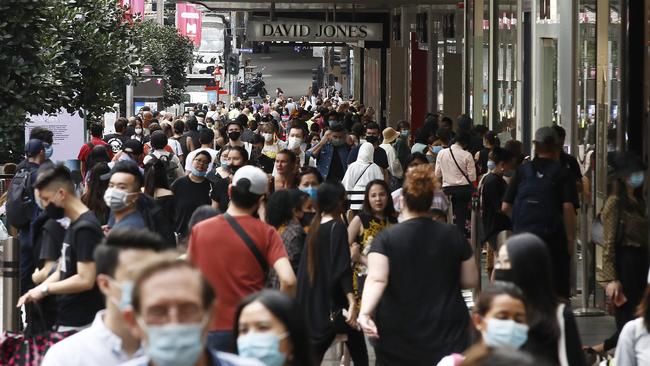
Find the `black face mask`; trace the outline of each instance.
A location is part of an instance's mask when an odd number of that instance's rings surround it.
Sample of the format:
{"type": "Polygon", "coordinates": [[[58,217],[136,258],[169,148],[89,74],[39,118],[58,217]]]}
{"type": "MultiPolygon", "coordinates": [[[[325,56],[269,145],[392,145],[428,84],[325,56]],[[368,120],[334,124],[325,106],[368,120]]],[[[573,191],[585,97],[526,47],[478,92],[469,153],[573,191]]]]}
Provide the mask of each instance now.
{"type": "Polygon", "coordinates": [[[238,131],[232,131],[234,132],[229,132],[228,135],[229,139],[235,141],[239,140],[241,133],[238,131]]]}
{"type": "Polygon", "coordinates": [[[52,219],[57,220],[62,219],[64,216],[64,210],[63,208],[58,206],[51,202],[45,208],[45,212],[48,217],[52,219]]]}
{"type": "Polygon", "coordinates": [[[232,174],[235,174],[238,169],[242,167],[241,166],[229,165],[228,167],[232,174]]]}
{"type": "Polygon", "coordinates": [[[373,144],[377,143],[378,141],[378,137],[376,136],[367,136],[366,139],[367,142],[373,144]]]}
{"type": "Polygon", "coordinates": [[[301,226],[305,227],[310,226],[313,219],[315,215],[315,213],[308,212],[304,212],[302,219],[300,221],[301,226]]]}
{"type": "Polygon", "coordinates": [[[514,278],[513,271],[510,269],[494,269],[494,273],[493,276],[495,281],[514,282],[514,278]]]}

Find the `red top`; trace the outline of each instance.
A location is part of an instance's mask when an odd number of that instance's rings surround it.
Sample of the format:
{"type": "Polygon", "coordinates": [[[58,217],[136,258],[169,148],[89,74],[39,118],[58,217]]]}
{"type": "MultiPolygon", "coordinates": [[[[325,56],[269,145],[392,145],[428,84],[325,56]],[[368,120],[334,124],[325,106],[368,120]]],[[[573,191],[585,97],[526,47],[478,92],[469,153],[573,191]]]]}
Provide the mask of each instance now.
{"type": "MultiPolygon", "coordinates": [[[[143,145],[143,153],[145,156],[152,152],[152,148],[150,143],[147,143],[143,145]]],[[[164,150],[170,153],[174,154],[174,150],[173,149],[170,145],[166,145],[164,148],[164,150]]]]}
{"type": "MultiPolygon", "coordinates": [[[[85,178],[86,173],[86,169],[85,164],[86,164],[86,160],[92,149],[86,142],[82,146],[79,152],[78,157],[81,163],[82,170],[82,174],[85,178]]],[[[92,137],[90,142],[93,146],[104,145],[106,146],[108,151],[109,159],[113,159],[113,153],[110,145],[104,141],[100,138],[96,137],[92,137]]]]}
{"type": "MultiPolygon", "coordinates": [[[[236,308],[241,300],[248,295],[263,290],[265,283],[265,276],[259,263],[251,251],[222,215],[201,222],[194,227],[191,234],[188,248],[188,252],[191,262],[197,266],[213,287],[217,295],[217,300],[214,307],[214,322],[209,330],[232,330],[234,325],[236,308]]],[[[287,256],[284,245],[277,231],[271,226],[251,216],[235,216],[236,220],[255,243],[271,268],[276,261],[287,256]]]]}

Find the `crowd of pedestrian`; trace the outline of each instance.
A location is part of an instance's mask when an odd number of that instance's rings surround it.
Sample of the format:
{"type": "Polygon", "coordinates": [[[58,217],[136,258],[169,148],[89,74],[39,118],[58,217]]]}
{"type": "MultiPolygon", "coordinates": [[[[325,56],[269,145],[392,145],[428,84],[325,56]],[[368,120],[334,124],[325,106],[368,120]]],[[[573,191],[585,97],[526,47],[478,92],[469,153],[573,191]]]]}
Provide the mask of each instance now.
{"type": "MultiPolygon", "coordinates": [[[[584,351],[570,305],[570,266],[583,177],[576,160],[562,150],[564,130],[558,126],[540,128],[534,135],[534,154],[525,157],[517,140],[501,144],[497,135],[462,115],[457,120],[431,113],[414,132],[407,120],[388,127],[377,121],[374,110],[354,100],[281,97],[252,102],[198,106],[178,117],[144,108],[135,116],[116,120],[115,133],[104,135],[101,122],[89,126],[90,141],[79,147],[79,170],[51,162],[53,133],[43,128],[33,129],[6,199],[7,219],[21,238],[19,307],[25,311],[27,327],[66,334],[67,338],[49,348],[42,365],[319,365],[333,344],[344,344],[344,359],[360,366],[370,364],[368,345],[374,348],[378,365],[586,365],[584,351]],[[470,311],[461,292],[479,286],[479,255],[470,244],[472,202],[478,203],[480,243],[485,243],[487,276],[495,282],[485,287],[470,311]]],[[[618,332],[591,352],[614,350],[626,365],[649,363],[650,291],[648,272],[648,222],[641,189],[647,167],[632,153],[612,157],[613,192],[601,214],[605,235],[603,284],[615,308],[618,332]]]]}

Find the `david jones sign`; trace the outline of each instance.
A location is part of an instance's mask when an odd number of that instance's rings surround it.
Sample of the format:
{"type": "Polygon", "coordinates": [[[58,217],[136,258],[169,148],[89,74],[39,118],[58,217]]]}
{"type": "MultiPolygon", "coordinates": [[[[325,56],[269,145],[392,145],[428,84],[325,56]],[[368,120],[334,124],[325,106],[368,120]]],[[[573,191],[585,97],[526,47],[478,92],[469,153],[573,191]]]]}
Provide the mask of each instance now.
{"type": "Polygon", "coordinates": [[[313,22],[303,21],[299,22],[285,21],[268,22],[258,21],[249,21],[247,25],[247,39],[253,41],[310,41],[333,42],[379,41],[382,41],[382,24],[378,23],[371,23],[313,22]]]}

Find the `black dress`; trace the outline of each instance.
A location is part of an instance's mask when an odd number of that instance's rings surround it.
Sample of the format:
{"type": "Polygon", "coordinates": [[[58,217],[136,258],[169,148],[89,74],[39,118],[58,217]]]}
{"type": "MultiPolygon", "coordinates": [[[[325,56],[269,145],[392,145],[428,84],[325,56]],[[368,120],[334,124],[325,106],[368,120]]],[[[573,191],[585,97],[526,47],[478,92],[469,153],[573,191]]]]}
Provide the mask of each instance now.
{"type": "Polygon", "coordinates": [[[191,180],[189,176],[184,176],[176,180],[172,185],[171,189],[175,197],[179,198],[176,202],[176,232],[180,234],[181,238],[186,238],[188,235],[188,224],[191,217],[198,206],[211,204],[210,196],[212,189],[212,184],[208,179],[204,179],[202,183],[197,183],[191,180]]]}
{"type": "MultiPolygon", "coordinates": [[[[338,221],[333,220],[320,225],[318,231],[314,249],[315,266],[313,283],[309,278],[308,263],[308,242],[302,253],[298,275],[297,300],[306,313],[316,360],[318,365],[337,334],[330,319],[330,314],[334,311],[348,308],[346,293],[353,293],[350,253],[345,225],[338,221]]],[[[351,345],[350,350],[355,365],[367,364],[367,352],[363,363],[362,349],[351,345]]],[[[360,332],[355,331],[362,338],[360,332]]]]}

